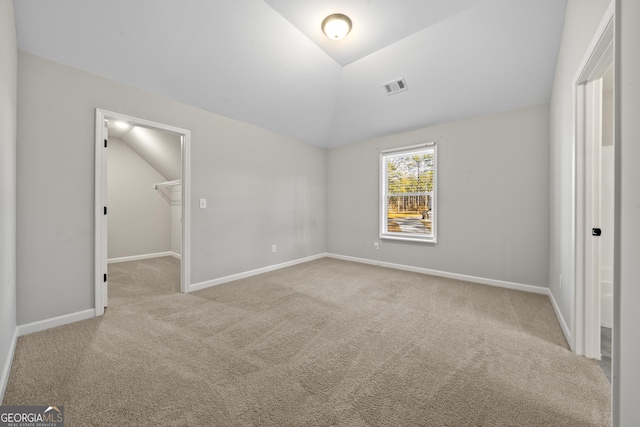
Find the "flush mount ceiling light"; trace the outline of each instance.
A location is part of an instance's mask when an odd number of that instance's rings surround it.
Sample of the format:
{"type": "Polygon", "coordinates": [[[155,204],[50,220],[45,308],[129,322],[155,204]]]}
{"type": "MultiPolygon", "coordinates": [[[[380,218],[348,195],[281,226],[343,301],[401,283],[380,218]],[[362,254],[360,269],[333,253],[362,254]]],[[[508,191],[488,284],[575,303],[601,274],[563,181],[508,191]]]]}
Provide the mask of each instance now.
{"type": "Polygon", "coordinates": [[[114,124],[117,127],[121,129],[126,129],[130,127],[131,126],[127,123],[123,121],[115,121],[114,124]]]}
{"type": "Polygon", "coordinates": [[[322,30],[329,39],[335,40],[339,40],[345,37],[350,31],[352,27],[352,22],[349,17],[343,14],[336,13],[328,16],[324,19],[321,26],[322,30]]]}

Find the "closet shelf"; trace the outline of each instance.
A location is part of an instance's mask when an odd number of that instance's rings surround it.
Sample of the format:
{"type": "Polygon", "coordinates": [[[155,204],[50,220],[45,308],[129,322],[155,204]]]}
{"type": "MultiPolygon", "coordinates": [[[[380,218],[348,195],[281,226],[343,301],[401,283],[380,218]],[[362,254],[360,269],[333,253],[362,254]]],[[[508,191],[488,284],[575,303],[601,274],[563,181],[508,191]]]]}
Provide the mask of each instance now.
{"type": "Polygon", "coordinates": [[[181,179],[177,179],[179,180],[168,181],[160,183],[154,184],[154,189],[158,191],[160,194],[170,205],[175,206],[181,204],[181,200],[177,198],[177,200],[172,197],[172,188],[176,187],[181,185],[181,179]]]}

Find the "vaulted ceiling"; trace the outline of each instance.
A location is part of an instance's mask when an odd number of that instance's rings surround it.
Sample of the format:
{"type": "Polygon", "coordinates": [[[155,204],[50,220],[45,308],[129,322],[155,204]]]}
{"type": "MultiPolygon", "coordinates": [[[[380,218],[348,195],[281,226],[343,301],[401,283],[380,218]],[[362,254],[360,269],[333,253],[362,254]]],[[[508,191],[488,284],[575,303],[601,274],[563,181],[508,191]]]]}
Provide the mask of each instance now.
{"type": "Polygon", "coordinates": [[[549,102],[567,0],[116,0],[14,0],[19,50],[149,91],[321,147],[331,147],[416,128],[549,102]],[[343,41],[331,41],[323,37],[319,26],[325,16],[335,12],[347,14],[353,20],[353,30],[343,41]],[[404,77],[409,90],[388,96],[382,84],[404,77]]]}

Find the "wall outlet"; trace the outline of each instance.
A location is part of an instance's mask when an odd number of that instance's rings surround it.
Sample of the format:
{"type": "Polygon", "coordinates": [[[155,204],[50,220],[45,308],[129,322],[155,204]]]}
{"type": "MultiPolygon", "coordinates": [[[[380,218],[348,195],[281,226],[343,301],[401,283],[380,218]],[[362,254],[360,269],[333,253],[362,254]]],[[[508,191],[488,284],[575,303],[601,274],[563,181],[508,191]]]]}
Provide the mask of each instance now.
{"type": "Polygon", "coordinates": [[[562,274],[561,276],[560,274],[559,279],[559,289],[562,290],[563,286],[562,274]]]}
{"type": "Polygon", "coordinates": [[[207,206],[207,200],[205,199],[199,199],[199,206],[201,209],[205,209],[207,206]]]}
{"type": "Polygon", "coordinates": [[[277,252],[277,248],[275,244],[273,244],[271,248],[272,253],[276,253],[277,252]]]}
{"type": "Polygon", "coordinates": [[[374,249],[377,250],[379,249],[379,244],[378,242],[374,242],[374,249]]]}

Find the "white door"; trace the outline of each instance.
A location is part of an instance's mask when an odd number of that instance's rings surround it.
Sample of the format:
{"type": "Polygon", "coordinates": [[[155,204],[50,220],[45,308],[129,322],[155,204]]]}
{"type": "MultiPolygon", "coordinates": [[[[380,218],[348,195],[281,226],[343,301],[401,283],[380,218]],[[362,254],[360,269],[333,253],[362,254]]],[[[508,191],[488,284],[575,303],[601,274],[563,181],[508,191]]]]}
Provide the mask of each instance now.
{"type": "Polygon", "coordinates": [[[600,257],[600,237],[594,235],[594,229],[601,228],[600,195],[602,104],[602,78],[613,62],[614,52],[614,8],[612,4],[605,14],[585,54],[574,80],[575,88],[574,122],[575,126],[574,157],[574,225],[573,234],[574,312],[574,322],[571,332],[574,352],[589,358],[600,358],[600,257]]]}
{"type": "Polygon", "coordinates": [[[586,83],[585,102],[585,138],[586,142],[585,151],[585,174],[587,178],[585,200],[585,277],[587,293],[586,300],[591,306],[586,320],[585,331],[585,357],[601,359],[600,349],[601,301],[600,271],[601,267],[601,250],[600,246],[601,226],[601,161],[602,139],[602,78],[586,83]]]}
{"type": "Polygon", "coordinates": [[[614,206],[615,184],[615,152],[614,97],[613,66],[610,66],[603,78],[603,97],[602,142],[600,180],[600,223],[602,230],[602,235],[600,239],[600,261],[601,269],[600,274],[601,296],[601,327],[613,328],[613,283],[615,210],[614,206]]]}

